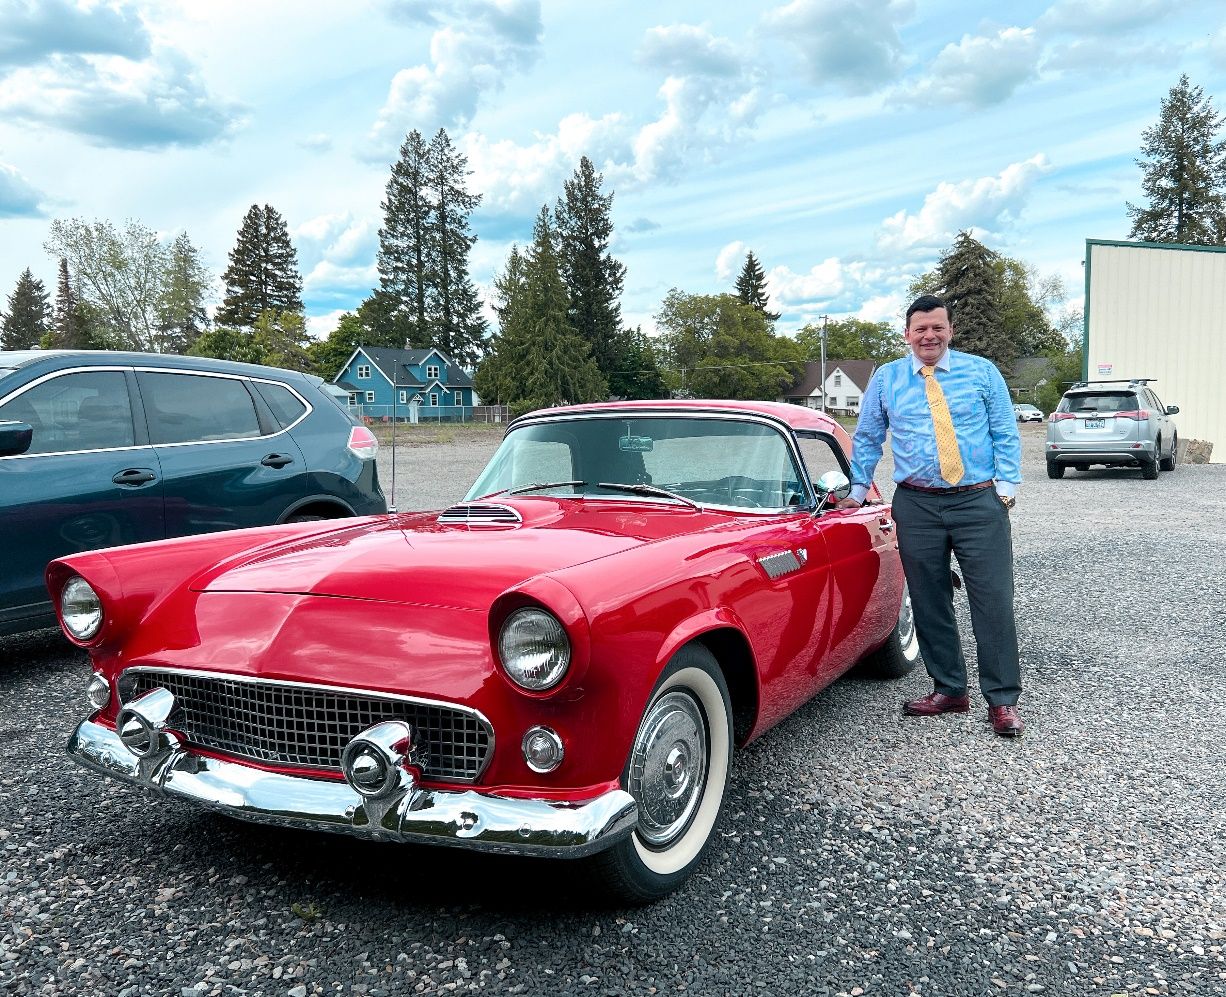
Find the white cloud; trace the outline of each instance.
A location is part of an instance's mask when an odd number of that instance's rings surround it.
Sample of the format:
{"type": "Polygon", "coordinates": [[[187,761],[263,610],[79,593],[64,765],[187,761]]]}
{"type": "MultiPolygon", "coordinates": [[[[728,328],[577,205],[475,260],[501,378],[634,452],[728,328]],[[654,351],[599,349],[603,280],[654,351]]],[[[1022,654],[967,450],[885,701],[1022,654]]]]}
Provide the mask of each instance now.
{"type": "Polygon", "coordinates": [[[43,206],[45,195],[38,190],[13,166],[0,162],[0,218],[43,217],[46,213],[43,206]]]}
{"type": "Polygon", "coordinates": [[[405,134],[414,128],[429,136],[438,128],[467,123],[474,115],[483,96],[501,89],[508,74],[528,67],[538,58],[542,31],[539,0],[492,0],[467,6],[438,3],[430,14],[437,20],[446,20],[430,38],[429,62],[401,69],[392,79],[388,95],[368,135],[368,152],[371,159],[384,159],[395,152],[405,134]]]}
{"type": "Polygon", "coordinates": [[[110,54],[139,60],[149,53],[149,35],[138,12],[131,4],[76,3],[71,0],[43,0],[35,3],[8,3],[0,33],[0,68],[36,64],[55,54],[110,54]]]}
{"type": "Polygon", "coordinates": [[[314,316],[308,315],[305,320],[307,334],[316,340],[324,340],[337,328],[340,318],[346,313],[347,309],[337,309],[323,314],[314,316]]]}
{"type": "Polygon", "coordinates": [[[743,265],[747,249],[746,245],[740,241],[734,241],[724,246],[717,255],[715,266],[715,272],[718,279],[722,282],[726,283],[739,273],[743,265]]]}
{"type": "Polygon", "coordinates": [[[656,26],[648,30],[637,54],[637,60],[643,65],[677,75],[699,75],[721,77],[736,76],[744,70],[742,60],[735,45],[727,39],[713,36],[705,28],[691,25],[656,26]]]}
{"type": "Polygon", "coordinates": [[[331,136],[326,133],[314,133],[301,138],[297,143],[300,148],[315,152],[322,152],[330,150],[333,144],[331,136]]]}
{"type": "Polygon", "coordinates": [[[1034,29],[1010,27],[999,31],[993,36],[964,36],[959,43],[946,45],[935,59],[926,77],[899,90],[898,97],[909,102],[924,105],[965,104],[974,107],[987,107],[1004,101],[1022,84],[1036,76],[1041,47],[1034,29]]]}
{"type": "Polygon", "coordinates": [[[885,220],[877,237],[877,248],[884,254],[922,254],[948,247],[961,230],[975,230],[986,233],[998,231],[1002,224],[1016,218],[1029,198],[1037,178],[1051,168],[1048,158],[1040,153],[1024,161],[1009,165],[998,175],[953,183],[943,182],[925,198],[920,210],[913,214],[903,210],[885,220]]]}
{"type": "Polygon", "coordinates": [[[1130,32],[1170,18],[1180,9],[1189,6],[1188,0],[1058,0],[1036,22],[1041,29],[1066,32],[1083,36],[1114,36],[1130,32]]]}
{"type": "Polygon", "coordinates": [[[764,17],[765,29],[781,36],[797,47],[808,66],[810,79],[817,86],[833,85],[847,93],[864,94],[877,90],[899,77],[904,65],[903,49],[897,28],[912,16],[915,4],[908,0],[794,0],[764,17]]]}

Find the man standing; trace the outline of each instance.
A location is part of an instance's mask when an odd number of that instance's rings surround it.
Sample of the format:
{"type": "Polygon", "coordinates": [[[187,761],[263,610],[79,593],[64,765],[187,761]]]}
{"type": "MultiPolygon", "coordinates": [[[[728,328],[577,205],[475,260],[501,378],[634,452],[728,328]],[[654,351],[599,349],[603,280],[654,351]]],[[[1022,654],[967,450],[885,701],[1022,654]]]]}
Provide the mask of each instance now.
{"type": "Polygon", "coordinates": [[[980,685],[995,733],[1009,737],[1021,735],[1024,727],[1016,706],[1021,692],[1019,656],[1013,605],[1014,589],[1009,513],[1020,478],[1020,440],[1008,390],[994,363],[948,348],[954,332],[944,300],[923,294],[907,310],[905,338],[912,353],[877,369],[864,396],[854,440],[851,495],[838,505],[856,508],[864,502],[889,429],[897,488],[892,503],[903,567],[910,593],[920,647],[935,691],[903,705],[904,715],[928,717],[969,710],[966,664],[954,615],[951,552],[956,554],[966,585],[978,655],[980,685]]]}

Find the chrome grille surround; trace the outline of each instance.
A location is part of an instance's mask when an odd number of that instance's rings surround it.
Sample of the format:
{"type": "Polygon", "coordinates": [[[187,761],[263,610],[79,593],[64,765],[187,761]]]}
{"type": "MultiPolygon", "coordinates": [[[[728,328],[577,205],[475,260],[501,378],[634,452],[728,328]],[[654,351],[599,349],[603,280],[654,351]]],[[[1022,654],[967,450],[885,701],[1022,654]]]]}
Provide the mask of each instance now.
{"type": "Polygon", "coordinates": [[[438,516],[437,523],[444,525],[490,526],[508,526],[521,524],[522,518],[516,509],[505,505],[481,503],[460,503],[445,510],[438,516]]]}
{"type": "Polygon", "coordinates": [[[278,681],[195,670],[138,666],[124,670],[118,682],[121,703],[161,686],[171,692],[181,713],[176,723],[190,745],[271,764],[340,771],[341,753],[350,740],[374,724],[388,720],[407,720],[420,734],[424,757],[423,772],[427,778],[470,784],[479,778],[492,756],[495,732],[486,718],[473,708],[426,699],[309,683],[278,681]]]}

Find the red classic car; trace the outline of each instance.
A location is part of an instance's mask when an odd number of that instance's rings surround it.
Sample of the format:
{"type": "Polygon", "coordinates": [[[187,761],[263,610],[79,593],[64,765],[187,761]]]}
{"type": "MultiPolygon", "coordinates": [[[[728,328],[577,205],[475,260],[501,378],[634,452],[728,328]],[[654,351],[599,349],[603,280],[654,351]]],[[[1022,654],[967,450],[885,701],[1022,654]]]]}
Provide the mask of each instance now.
{"type": "Polygon", "coordinates": [[[833,508],[848,488],[847,434],[813,409],[774,403],[674,401],[600,404],[538,411],[518,419],[464,501],[444,511],[263,528],[84,553],[52,562],[46,577],[65,632],[93,658],[89,714],[67,745],[74,759],[102,773],[243,819],[390,840],[562,857],[581,857],[614,896],[647,901],[673,890],[698,864],[720,817],[733,745],[753,740],[857,663],[887,678],[910,672],[919,654],[889,509],[875,489],[863,509],[833,508]]]}

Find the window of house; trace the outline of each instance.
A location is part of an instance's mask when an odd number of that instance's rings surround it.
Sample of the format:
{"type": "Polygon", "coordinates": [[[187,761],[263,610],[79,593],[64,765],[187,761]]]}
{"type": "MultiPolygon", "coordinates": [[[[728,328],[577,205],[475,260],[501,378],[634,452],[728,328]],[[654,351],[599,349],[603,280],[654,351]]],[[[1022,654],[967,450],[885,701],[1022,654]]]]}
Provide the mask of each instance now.
{"type": "Polygon", "coordinates": [[[440,377],[440,366],[435,364],[436,365],[428,365],[426,369],[427,378],[436,379],[440,377]]]}
{"type": "Polygon", "coordinates": [[[407,404],[407,400],[408,394],[406,390],[400,390],[398,399],[400,404],[407,404]]]}
{"type": "Polygon", "coordinates": [[[357,368],[356,375],[358,379],[369,379],[371,376],[371,367],[368,365],[359,365],[357,368]]]}
{"type": "Polygon", "coordinates": [[[842,384],[842,377],[841,373],[835,373],[833,376],[833,387],[840,387],[842,384]]]}
{"type": "Polygon", "coordinates": [[[429,404],[432,406],[438,406],[439,402],[439,394],[432,392],[429,396],[429,404]]]}
{"type": "Polygon", "coordinates": [[[348,402],[350,406],[356,406],[358,403],[358,393],[354,392],[350,392],[348,396],[348,402]]]}
{"type": "Polygon", "coordinates": [[[365,394],[366,403],[370,404],[375,402],[375,391],[367,391],[365,394]]]}
{"type": "Polygon", "coordinates": [[[454,392],[454,400],[453,404],[457,406],[461,406],[464,404],[463,393],[458,390],[454,392]]]}

